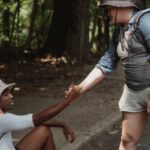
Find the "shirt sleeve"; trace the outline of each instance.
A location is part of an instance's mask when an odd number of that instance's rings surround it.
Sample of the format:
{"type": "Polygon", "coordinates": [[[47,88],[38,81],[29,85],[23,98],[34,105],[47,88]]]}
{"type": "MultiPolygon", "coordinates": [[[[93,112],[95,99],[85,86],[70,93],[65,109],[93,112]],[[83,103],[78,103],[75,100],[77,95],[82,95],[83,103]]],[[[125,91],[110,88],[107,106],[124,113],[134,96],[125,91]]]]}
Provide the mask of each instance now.
{"type": "Polygon", "coordinates": [[[9,113],[7,113],[2,116],[0,116],[0,134],[10,131],[20,130],[28,128],[34,127],[32,118],[32,114],[22,115],[17,115],[9,113]]]}
{"type": "Polygon", "coordinates": [[[105,74],[109,74],[110,73],[114,70],[116,69],[118,61],[119,61],[119,58],[116,51],[117,47],[117,43],[118,43],[116,36],[117,38],[119,34],[119,29],[116,31],[115,31],[110,42],[109,43],[108,47],[105,53],[100,59],[98,63],[97,62],[96,67],[102,70],[105,74]]]}
{"type": "Polygon", "coordinates": [[[150,18],[150,13],[146,13],[148,14],[143,15],[141,19],[140,18],[139,27],[145,42],[146,46],[147,47],[149,52],[150,52],[150,24],[149,26],[150,18]]]}

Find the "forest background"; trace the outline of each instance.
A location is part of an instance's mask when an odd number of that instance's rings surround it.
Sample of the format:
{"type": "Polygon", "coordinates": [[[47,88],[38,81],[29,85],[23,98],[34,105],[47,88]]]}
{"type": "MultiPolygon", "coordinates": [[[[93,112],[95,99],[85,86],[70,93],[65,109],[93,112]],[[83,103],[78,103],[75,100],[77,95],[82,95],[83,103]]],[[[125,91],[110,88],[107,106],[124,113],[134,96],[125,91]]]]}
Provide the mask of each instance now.
{"type": "MultiPolygon", "coordinates": [[[[1,60],[8,60],[8,55],[15,59],[17,57],[22,58],[21,56],[29,57],[33,59],[37,57],[47,57],[51,58],[53,57],[63,59],[64,62],[73,64],[76,63],[83,63],[90,62],[93,57],[99,57],[103,53],[110,38],[112,32],[112,28],[108,17],[102,12],[98,6],[101,2],[101,0],[48,0],[1,0],[0,3],[0,41],[1,60]]],[[[139,1],[142,9],[146,8],[150,6],[150,1],[146,0],[141,0],[143,1],[139,1]]]]}
{"type": "MultiPolygon", "coordinates": [[[[94,64],[100,57],[103,54],[111,36],[113,28],[105,12],[98,7],[101,3],[101,0],[0,0],[0,68],[1,78],[16,77],[21,79],[23,75],[27,75],[24,73],[20,73],[21,71],[28,72],[30,69],[31,75],[36,73],[32,73],[33,68],[35,69],[35,72],[43,67],[50,67],[44,70],[49,69],[52,65],[52,72],[56,71],[60,67],[65,68],[69,66],[74,66],[77,64],[94,64]],[[29,64],[31,65],[36,64],[37,67],[29,68],[29,64]]],[[[150,0],[139,0],[142,9],[150,7],[150,0]]],[[[65,73],[62,71],[61,75],[65,73]]],[[[55,75],[59,76],[57,73],[55,75]]]]}

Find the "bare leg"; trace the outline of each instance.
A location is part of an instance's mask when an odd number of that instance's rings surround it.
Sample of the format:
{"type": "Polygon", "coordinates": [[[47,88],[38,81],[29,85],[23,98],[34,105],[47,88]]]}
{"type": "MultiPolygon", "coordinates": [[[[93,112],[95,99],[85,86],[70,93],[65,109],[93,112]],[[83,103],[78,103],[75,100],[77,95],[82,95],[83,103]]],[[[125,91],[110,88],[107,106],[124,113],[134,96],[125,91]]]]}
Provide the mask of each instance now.
{"type": "Polygon", "coordinates": [[[39,126],[34,129],[28,134],[24,137],[23,138],[17,145],[17,147],[21,149],[22,150],[56,150],[52,134],[51,129],[45,126],[39,126]]]}
{"type": "Polygon", "coordinates": [[[139,141],[143,133],[143,131],[145,127],[148,117],[147,112],[143,111],[144,112],[131,113],[127,112],[123,112],[122,130],[121,139],[119,150],[136,150],[138,141],[139,141]]]}

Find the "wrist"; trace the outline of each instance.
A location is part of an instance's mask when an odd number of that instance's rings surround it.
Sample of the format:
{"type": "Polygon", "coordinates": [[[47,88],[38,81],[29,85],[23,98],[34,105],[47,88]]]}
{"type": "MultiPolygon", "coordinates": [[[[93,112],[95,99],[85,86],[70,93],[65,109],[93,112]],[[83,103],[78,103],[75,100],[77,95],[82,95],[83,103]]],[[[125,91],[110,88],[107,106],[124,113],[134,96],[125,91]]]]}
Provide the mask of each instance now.
{"type": "Polygon", "coordinates": [[[86,91],[83,84],[82,83],[78,85],[79,89],[79,94],[81,94],[85,92],[86,91]]]}

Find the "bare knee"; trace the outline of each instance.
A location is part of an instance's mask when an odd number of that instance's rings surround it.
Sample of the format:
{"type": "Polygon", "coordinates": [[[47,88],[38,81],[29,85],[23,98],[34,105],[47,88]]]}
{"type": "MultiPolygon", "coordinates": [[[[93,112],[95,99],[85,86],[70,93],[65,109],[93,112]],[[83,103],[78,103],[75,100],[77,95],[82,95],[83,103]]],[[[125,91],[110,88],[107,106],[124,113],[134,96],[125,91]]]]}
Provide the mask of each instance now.
{"type": "Polygon", "coordinates": [[[39,131],[40,135],[42,135],[47,137],[51,137],[52,136],[52,132],[50,128],[46,126],[43,125],[41,126],[36,127],[35,131],[36,129],[38,133],[39,131]]]}
{"type": "Polygon", "coordinates": [[[50,144],[48,143],[49,141],[53,144],[50,145],[51,148],[53,146],[54,148],[53,139],[52,133],[50,129],[51,128],[42,125],[42,126],[35,127],[34,129],[21,139],[21,140],[17,145],[19,148],[24,150],[29,149],[35,150],[36,148],[36,150],[39,149],[39,148],[44,146],[48,144],[46,143],[50,144]]]}
{"type": "Polygon", "coordinates": [[[129,147],[135,145],[133,146],[137,145],[138,141],[138,139],[134,137],[134,136],[129,133],[127,133],[121,136],[121,142],[124,147],[128,147],[129,145],[129,147]]]}

